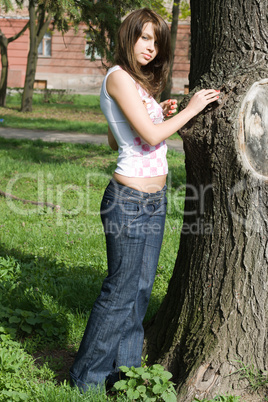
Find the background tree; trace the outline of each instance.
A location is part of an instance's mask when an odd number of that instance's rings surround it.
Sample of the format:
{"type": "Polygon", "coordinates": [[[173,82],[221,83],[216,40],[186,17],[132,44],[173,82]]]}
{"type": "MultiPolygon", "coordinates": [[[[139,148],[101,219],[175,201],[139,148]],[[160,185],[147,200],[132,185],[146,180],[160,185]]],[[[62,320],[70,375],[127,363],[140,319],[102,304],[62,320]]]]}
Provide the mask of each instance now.
{"type": "Polygon", "coordinates": [[[80,20],[80,14],[79,10],[76,6],[76,1],[72,0],[67,2],[64,0],[29,0],[28,5],[29,12],[30,46],[28,55],[24,89],[22,98],[21,111],[32,111],[32,100],[38,56],[38,47],[44,35],[47,31],[53,19],[53,28],[56,27],[61,32],[67,32],[70,27],[70,22],[77,24],[80,20]]]}
{"type": "Polygon", "coordinates": [[[179,19],[180,5],[180,1],[175,1],[173,4],[172,12],[171,33],[171,50],[172,56],[169,75],[167,84],[164,90],[161,95],[161,101],[163,101],[170,98],[171,97],[172,81],[172,74],[174,61],[176,44],[177,38],[178,23],[179,19]]]}
{"type": "Polygon", "coordinates": [[[185,151],[187,179],[184,219],[177,261],[167,294],[159,311],[146,330],[145,353],[149,353],[149,360],[160,362],[173,372],[177,387],[179,402],[192,401],[194,396],[205,397],[227,392],[239,394],[244,384],[238,381],[239,374],[234,374],[241,364],[253,366],[260,373],[267,373],[268,365],[267,341],[268,307],[267,277],[268,259],[267,239],[268,235],[268,165],[267,160],[268,126],[267,116],[268,104],[268,86],[267,47],[268,41],[267,0],[191,0],[191,35],[192,54],[190,74],[190,87],[192,93],[201,88],[211,87],[221,90],[220,102],[208,107],[181,130],[185,151]]]}
{"type": "MultiPolygon", "coordinates": [[[[53,29],[56,28],[64,34],[72,25],[76,27],[78,23],[83,21],[87,23],[88,27],[87,31],[88,35],[89,52],[93,60],[96,51],[105,59],[110,60],[114,51],[116,32],[123,16],[128,11],[141,6],[152,4],[148,1],[136,0],[135,2],[127,0],[125,1],[118,1],[112,0],[96,2],[92,0],[72,0],[67,2],[64,0],[29,0],[30,34],[30,47],[28,57],[25,82],[21,108],[22,111],[31,111],[35,76],[38,57],[38,47],[42,39],[53,20],[53,29]]],[[[155,7],[161,11],[163,1],[158,0],[153,3],[155,7]]]]}
{"type": "Polygon", "coordinates": [[[0,89],[0,106],[3,107],[5,106],[6,102],[7,80],[8,82],[8,51],[7,53],[9,43],[13,42],[17,39],[25,32],[28,27],[29,23],[27,22],[23,28],[16,34],[11,37],[7,38],[0,28],[0,38],[1,58],[1,62],[2,70],[1,68],[0,89]]]}
{"type": "Polygon", "coordinates": [[[188,4],[187,1],[181,1],[177,0],[179,1],[174,1],[172,10],[171,23],[171,47],[172,59],[168,80],[166,87],[162,93],[161,96],[161,101],[163,101],[170,98],[171,97],[172,83],[172,77],[176,45],[179,18],[180,14],[182,19],[186,19],[190,14],[190,9],[188,4]]]}
{"type": "Polygon", "coordinates": [[[117,32],[123,17],[130,11],[143,7],[148,7],[153,9],[164,17],[168,19],[170,16],[164,4],[164,0],[156,0],[152,1],[148,0],[109,0],[96,2],[91,0],[78,0],[77,5],[81,10],[82,20],[88,25],[86,30],[88,37],[88,53],[91,57],[91,60],[95,60],[95,56],[96,54],[100,55],[104,63],[113,61],[113,60],[117,37],[117,32]]]}

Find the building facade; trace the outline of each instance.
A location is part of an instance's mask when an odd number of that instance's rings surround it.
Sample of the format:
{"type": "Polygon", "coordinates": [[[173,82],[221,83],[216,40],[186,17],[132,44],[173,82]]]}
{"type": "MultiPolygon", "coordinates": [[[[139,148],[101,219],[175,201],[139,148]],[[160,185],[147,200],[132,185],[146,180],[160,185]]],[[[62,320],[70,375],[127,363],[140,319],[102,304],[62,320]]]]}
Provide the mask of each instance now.
{"type": "MultiPolygon", "coordinates": [[[[80,25],[77,33],[72,29],[63,35],[56,30],[47,33],[44,37],[38,49],[39,56],[37,65],[35,86],[40,88],[59,89],[64,89],[80,93],[99,94],[101,85],[106,71],[102,65],[101,60],[96,57],[96,61],[91,61],[86,53],[87,45],[87,40],[85,31],[86,26],[80,25]]],[[[184,21],[180,21],[178,25],[177,44],[175,54],[173,73],[173,81],[172,93],[177,94],[187,92],[190,63],[189,49],[190,47],[190,27],[189,22],[184,21]]],[[[9,63],[8,82],[8,87],[23,87],[24,85],[27,61],[27,57],[29,49],[29,30],[27,29],[18,39],[8,45],[8,59],[9,63]]],[[[8,39],[20,31],[28,21],[27,15],[0,16],[0,29],[8,39]]]]}

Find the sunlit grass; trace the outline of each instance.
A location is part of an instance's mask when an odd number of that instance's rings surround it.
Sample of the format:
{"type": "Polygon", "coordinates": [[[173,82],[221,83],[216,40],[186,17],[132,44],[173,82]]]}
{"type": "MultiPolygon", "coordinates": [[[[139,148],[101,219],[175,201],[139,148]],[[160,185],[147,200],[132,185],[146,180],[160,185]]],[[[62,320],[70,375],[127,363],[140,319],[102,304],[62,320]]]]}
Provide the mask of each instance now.
{"type": "Polygon", "coordinates": [[[101,111],[99,96],[93,95],[67,95],[60,97],[52,94],[47,100],[43,95],[35,94],[33,98],[33,111],[25,113],[20,112],[21,96],[18,94],[8,95],[6,108],[0,108],[0,116],[3,121],[0,126],[5,127],[20,128],[40,130],[53,130],[71,132],[97,134],[102,134],[107,133],[108,125],[101,111]]]}
{"type": "Polygon", "coordinates": [[[107,133],[108,128],[107,123],[88,122],[82,121],[69,121],[65,119],[61,119],[47,118],[38,117],[29,119],[29,116],[25,117],[22,115],[9,115],[2,112],[2,118],[4,118],[4,123],[1,124],[2,127],[20,128],[36,130],[43,130],[47,131],[49,130],[56,131],[71,132],[91,134],[103,134],[107,133]]]}

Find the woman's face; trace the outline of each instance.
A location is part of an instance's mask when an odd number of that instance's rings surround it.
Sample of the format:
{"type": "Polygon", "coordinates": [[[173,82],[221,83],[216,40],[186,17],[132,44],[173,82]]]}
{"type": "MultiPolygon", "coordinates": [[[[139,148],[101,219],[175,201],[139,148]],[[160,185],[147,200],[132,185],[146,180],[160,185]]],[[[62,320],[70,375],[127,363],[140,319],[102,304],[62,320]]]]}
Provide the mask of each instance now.
{"type": "Polygon", "coordinates": [[[149,22],[145,24],[144,24],[141,36],[139,38],[134,46],[134,55],[138,64],[141,66],[144,66],[151,62],[157,55],[158,53],[158,45],[155,36],[153,23],[149,22]]]}

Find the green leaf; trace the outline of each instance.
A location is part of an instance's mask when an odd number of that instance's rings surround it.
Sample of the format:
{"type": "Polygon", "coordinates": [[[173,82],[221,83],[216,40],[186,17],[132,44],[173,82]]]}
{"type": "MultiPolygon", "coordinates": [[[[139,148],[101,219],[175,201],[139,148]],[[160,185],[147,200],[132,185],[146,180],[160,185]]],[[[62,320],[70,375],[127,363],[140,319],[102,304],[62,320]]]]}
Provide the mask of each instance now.
{"type": "Polygon", "coordinates": [[[133,378],[128,381],[128,386],[132,388],[134,388],[137,384],[137,383],[136,379],[133,378]]]}
{"type": "Polygon", "coordinates": [[[144,372],[145,371],[144,367],[139,367],[135,369],[136,373],[140,375],[141,376],[144,372]]]}
{"type": "Polygon", "coordinates": [[[141,385],[137,387],[137,391],[141,394],[145,394],[146,392],[146,387],[143,385],[141,385]]]}
{"type": "Polygon", "coordinates": [[[136,390],[134,390],[130,388],[130,389],[127,390],[127,395],[130,400],[131,400],[139,398],[140,395],[138,391],[136,390]]]}
{"type": "Polygon", "coordinates": [[[9,318],[9,322],[12,323],[17,323],[21,322],[21,318],[20,318],[16,316],[12,316],[9,318]]]}
{"type": "Polygon", "coordinates": [[[21,314],[24,318],[28,318],[36,316],[34,315],[36,314],[30,311],[22,311],[21,314]]]}
{"type": "Polygon", "coordinates": [[[167,391],[162,394],[162,399],[166,402],[177,402],[177,399],[176,394],[172,393],[168,393],[167,391]]]}
{"type": "Polygon", "coordinates": [[[151,368],[157,371],[161,371],[160,372],[164,371],[164,367],[162,365],[158,364],[154,364],[151,368]]]}
{"type": "Polygon", "coordinates": [[[29,317],[28,319],[27,317],[25,321],[29,324],[32,325],[34,325],[38,322],[37,321],[36,317],[29,317]]]}
{"type": "Polygon", "coordinates": [[[128,371],[127,373],[126,371],[126,376],[132,378],[137,378],[140,376],[138,374],[132,371],[128,371]]]}
{"type": "Polygon", "coordinates": [[[32,326],[29,325],[25,323],[21,325],[21,328],[25,333],[26,331],[29,335],[32,331],[32,326]]]}
{"type": "Polygon", "coordinates": [[[162,374],[162,377],[164,377],[168,380],[173,376],[170,372],[166,371],[165,370],[162,374]]]}
{"type": "Polygon", "coordinates": [[[154,384],[153,390],[154,394],[162,394],[165,390],[166,389],[162,387],[164,386],[160,384],[156,384],[155,386],[154,384]]]}
{"type": "Polygon", "coordinates": [[[158,384],[160,383],[160,377],[158,376],[154,376],[153,378],[155,383],[158,384]]]}
{"type": "Polygon", "coordinates": [[[152,376],[150,373],[146,372],[141,375],[141,376],[143,380],[147,380],[151,378],[152,376]]]}
{"type": "Polygon", "coordinates": [[[125,380],[119,380],[121,381],[117,381],[114,385],[114,388],[117,390],[126,390],[127,388],[127,381],[125,380]]]}
{"type": "Polygon", "coordinates": [[[129,371],[129,367],[124,366],[120,366],[119,368],[122,372],[126,372],[125,373],[129,371]]]}

